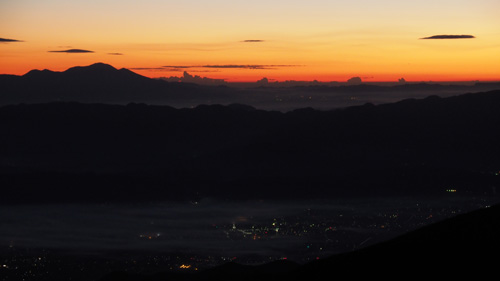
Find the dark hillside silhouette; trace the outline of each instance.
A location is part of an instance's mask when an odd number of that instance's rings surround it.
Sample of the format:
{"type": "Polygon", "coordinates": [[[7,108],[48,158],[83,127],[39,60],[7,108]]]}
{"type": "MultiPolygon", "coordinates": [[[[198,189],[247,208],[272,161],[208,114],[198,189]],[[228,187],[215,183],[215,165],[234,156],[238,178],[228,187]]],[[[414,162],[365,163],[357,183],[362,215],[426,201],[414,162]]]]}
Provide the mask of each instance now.
{"type": "Polygon", "coordinates": [[[479,210],[428,226],[386,242],[352,252],[334,256],[299,266],[290,262],[284,261],[258,266],[247,266],[231,263],[194,274],[185,274],[168,272],[151,275],[144,275],[121,273],[114,273],[103,277],[100,281],[129,280],[133,281],[178,280],[322,280],[329,275],[344,279],[353,278],[371,278],[375,275],[384,275],[387,280],[400,280],[404,276],[411,276],[415,278],[426,278],[430,276],[453,278],[464,277],[481,278],[496,274],[498,264],[495,255],[500,249],[500,243],[497,238],[500,233],[500,206],[495,206],[491,208],[479,210]]]}
{"type": "MultiPolygon", "coordinates": [[[[0,75],[1,88],[0,100],[7,105],[0,107],[0,201],[6,210],[21,210],[44,206],[88,206],[169,204],[173,201],[190,202],[189,206],[198,206],[198,202],[270,201],[289,204],[286,200],[310,201],[356,199],[384,200],[401,199],[452,201],[463,198],[496,199],[500,181],[500,135],[497,130],[500,119],[500,91],[473,93],[445,98],[430,96],[424,99],[406,99],[395,103],[376,105],[372,103],[328,111],[306,108],[285,112],[264,110],[242,103],[223,105],[213,104],[217,97],[226,98],[238,91],[229,87],[209,87],[192,84],[172,83],[146,78],[124,69],[118,70],[104,63],[74,68],[63,72],[33,71],[23,76],[0,75]],[[179,109],[172,106],[149,105],[141,102],[187,99],[198,105],[201,96],[208,98],[211,104],[179,109]]],[[[194,274],[171,271],[149,275],[114,272],[102,280],[317,280],[324,276],[373,278],[374,274],[390,278],[400,271],[422,278],[432,273],[454,278],[468,274],[492,274],[496,267],[489,255],[498,251],[498,206],[429,227],[385,243],[303,265],[282,261],[255,267],[231,263],[194,274]]],[[[466,89],[461,86],[414,84],[389,87],[363,84],[337,87],[314,86],[293,88],[287,98],[303,91],[334,96],[339,90],[353,97],[387,91],[392,95],[430,88],[439,91],[466,89]]],[[[262,96],[283,91],[264,87],[241,93],[257,100],[262,96]]],[[[0,272],[20,276],[13,268],[1,267],[0,272]]],[[[44,238],[43,229],[52,228],[50,224],[30,234],[44,238]]],[[[34,264],[28,259],[17,259],[18,255],[11,260],[28,261],[28,269],[34,264]]],[[[124,238],[137,239],[143,234],[134,234],[124,238]]],[[[18,251],[14,244],[8,251],[18,251]]],[[[66,273],[73,274],[72,269],[65,268],[66,273]]],[[[17,221],[6,216],[8,223],[17,221]]],[[[109,239],[105,229],[102,238],[109,239]]]]}
{"type": "Polygon", "coordinates": [[[431,225],[386,242],[357,251],[339,255],[306,265],[298,275],[303,276],[319,276],[323,273],[334,271],[344,276],[357,277],[368,277],[375,271],[391,268],[401,272],[409,272],[416,277],[422,277],[438,274],[450,278],[454,277],[469,276],[477,278],[495,273],[497,266],[497,261],[494,254],[500,250],[500,243],[496,237],[500,232],[500,205],[487,209],[479,210],[431,225]]]}
{"type": "Polygon", "coordinates": [[[169,83],[164,81],[148,78],[137,74],[127,69],[117,69],[109,65],[101,63],[97,63],[86,67],[74,67],[62,72],[55,72],[48,70],[33,70],[21,76],[4,75],[0,77],[2,84],[2,91],[0,97],[0,104],[25,103],[32,103],[62,101],[94,102],[115,103],[144,102],[169,101],[181,98],[187,100],[210,94],[215,97],[225,93],[220,89],[208,87],[203,88],[197,85],[182,83],[169,83]]]}
{"type": "Polygon", "coordinates": [[[173,200],[211,196],[238,199],[281,198],[320,198],[332,196],[443,195],[448,188],[456,189],[462,194],[492,194],[499,185],[499,177],[494,175],[500,170],[500,135],[496,129],[500,121],[500,91],[445,98],[431,97],[421,100],[406,100],[398,103],[377,106],[369,105],[325,112],[311,109],[296,110],[286,113],[263,111],[240,105],[222,106],[216,105],[185,109],[140,104],[116,105],[65,103],[7,106],[0,108],[0,129],[3,133],[0,142],[0,178],[4,194],[2,202],[54,201],[173,200]]]}

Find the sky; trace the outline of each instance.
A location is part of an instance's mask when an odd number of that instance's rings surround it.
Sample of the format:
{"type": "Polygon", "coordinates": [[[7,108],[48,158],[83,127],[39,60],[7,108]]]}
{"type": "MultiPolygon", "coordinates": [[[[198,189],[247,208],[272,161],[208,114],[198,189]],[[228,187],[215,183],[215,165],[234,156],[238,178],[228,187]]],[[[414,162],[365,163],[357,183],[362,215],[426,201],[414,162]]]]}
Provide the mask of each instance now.
{"type": "Polygon", "coordinates": [[[298,80],[345,81],[352,77],[361,77],[363,81],[397,81],[400,77],[410,81],[499,81],[500,75],[500,0],[428,0],[412,1],[390,0],[202,0],[71,0],[0,0],[0,73],[21,75],[33,69],[49,69],[55,71],[63,71],[70,67],[88,65],[98,62],[108,63],[117,68],[127,68],[147,77],[182,76],[183,72],[231,82],[256,81],[264,77],[272,81],[298,80]]]}

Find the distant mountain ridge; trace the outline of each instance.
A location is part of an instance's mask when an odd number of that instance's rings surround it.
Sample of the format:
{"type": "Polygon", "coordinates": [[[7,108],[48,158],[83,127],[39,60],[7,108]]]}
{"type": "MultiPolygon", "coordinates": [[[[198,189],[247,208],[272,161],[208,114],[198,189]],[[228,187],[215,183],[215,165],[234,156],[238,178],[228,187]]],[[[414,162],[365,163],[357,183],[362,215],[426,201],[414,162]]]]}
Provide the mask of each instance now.
{"type": "Polygon", "coordinates": [[[62,101],[118,103],[167,101],[181,97],[187,99],[204,92],[197,85],[191,84],[170,83],[142,76],[124,68],[118,70],[109,64],[97,63],[83,67],[74,67],[62,72],[56,72],[48,70],[33,70],[22,76],[16,76],[6,75],[0,76],[1,89],[0,104],[31,103],[62,101]]]}
{"type": "Polygon", "coordinates": [[[320,198],[350,196],[444,196],[449,188],[458,189],[461,195],[495,194],[495,188],[500,187],[500,177],[494,175],[500,171],[500,135],[497,128],[500,123],[500,92],[495,91],[446,98],[432,97],[420,100],[405,100],[397,103],[376,106],[368,105],[330,111],[304,109],[287,112],[265,111],[242,105],[205,105],[190,109],[176,109],[171,107],[140,104],[121,105],[62,103],[0,106],[0,130],[4,133],[0,141],[0,184],[4,189],[3,201],[11,203],[49,201],[189,200],[206,197],[259,199],[320,198]],[[142,192],[144,186],[150,186],[149,192],[142,192]],[[66,190],[70,181],[73,190],[66,190]]]}
{"type": "Polygon", "coordinates": [[[258,108],[268,108],[286,111],[292,109],[311,106],[317,108],[336,108],[362,104],[364,100],[377,103],[399,100],[413,96],[424,97],[428,95],[440,94],[446,96],[471,92],[487,91],[500,88],[500,83],[478,83],[472,86],[460,85],[445,85],[421,83],[417,84],[406,84],[391,86],[384,86],[367,84],[355,85],[340,85],[334,86],[318,85],[287,87],[276,87],[257,84],[242,88],[232,87],[228,84],[223,86],[213,86],[163,81],[142,76],[124,68],[118,70],[110,65],[102,63],[96,63],[88,66],[77,66],[61,72],[56,72],[48,70],[33,70],[22,76],[8,75],[0,75],[0,105],[27,103],[42,103],[59,101],[74,102],[119,104],[140,103],[170,105],[176,107],[190,107],[202,104],[228,104],[235,103],[248,104],[258,108]]]}
{"type": "Polygon", "coordinates": [[[124,68],[120,69],[119,70],[110,65],[102,63],[96,63],[85,67],[79,66],[70,68],[62,72],[56,72],[45,69],[46,70],[32,70],[21,77],[40,81],[43,79],[55,79],[61,82],[66,79],[73,80],[69,82],[77,82],[81,80],[87,83],[95,83],[96,79],[100,83],[110,83],[123,82],[128,79],[139,81],[139,80],[146,81],[150,80],[149,78],[142,76],[124,68]]]}

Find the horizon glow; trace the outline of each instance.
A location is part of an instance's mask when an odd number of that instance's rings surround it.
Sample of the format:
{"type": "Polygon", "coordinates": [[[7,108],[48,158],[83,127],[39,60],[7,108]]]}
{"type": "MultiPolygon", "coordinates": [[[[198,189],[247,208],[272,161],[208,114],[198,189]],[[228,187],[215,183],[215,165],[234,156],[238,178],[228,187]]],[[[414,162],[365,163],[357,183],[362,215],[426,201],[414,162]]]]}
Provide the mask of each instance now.
{"type": "Polygon", "coordinates": [[[3,0],[0,4],[0,38],[20,41],[0,41],[0,73],[22,75],[33,69],[45,69],[63,71],[71,67],[103,62],[118,68],[143,68],[134,72],[150,77],[182,76],[184,70],[194,75],[233,82],[256,81],[264,77],[274,81],[296,80],[305,81],[341,81],[357,76],[368,82],[381,81],[397,81],[400,77],[410,81],[500,81],[500,16],[500,2],[496,0],[438,0],[404,1],[386,0],[376,1],[362,0],[340,1],[316,0],[287,0],[263,1],[221,0],[207,1],[195,0],[173,1],[149,0],[77,0],[73,1],[53,0],[3,0]],[[476,38],[450,39],[420,39],[441,35],[470,35],[476,38]],[[245,68],[227,67],[247,65],[264,67],[245,68]],[[63,52],[73,49],[93,52],[63,52]],[[184,66],[190,68],[174,68],[161,66],[184,66]],[[208,68],[199,66],[222,66],[208,68]]]}

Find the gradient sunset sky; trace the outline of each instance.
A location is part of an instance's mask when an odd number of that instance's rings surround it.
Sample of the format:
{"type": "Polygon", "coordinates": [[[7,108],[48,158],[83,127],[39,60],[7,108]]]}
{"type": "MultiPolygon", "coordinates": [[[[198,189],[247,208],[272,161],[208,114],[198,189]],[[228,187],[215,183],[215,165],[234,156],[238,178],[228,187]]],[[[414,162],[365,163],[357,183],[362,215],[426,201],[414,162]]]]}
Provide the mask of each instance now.
{"type": "Polygon", "coordinates": [[[181,76],[185,70],[191,74],[230,81],[255,81],[265,76],[272,81],[297,80],[343,81],[357,75],[365,81],[396,81],[403,76],[408,81],[464,81],[476,80],[487,81],[500,80],[500,0],[422,0],[418,1],[378,0],[202,0],[0,0],[0,73],[21,75],[32,69],[46,69],[61,71],[74,66],[89,65],[96,62],[104,62],[119,68],[128,68],[148,77],[181,76]]]}

